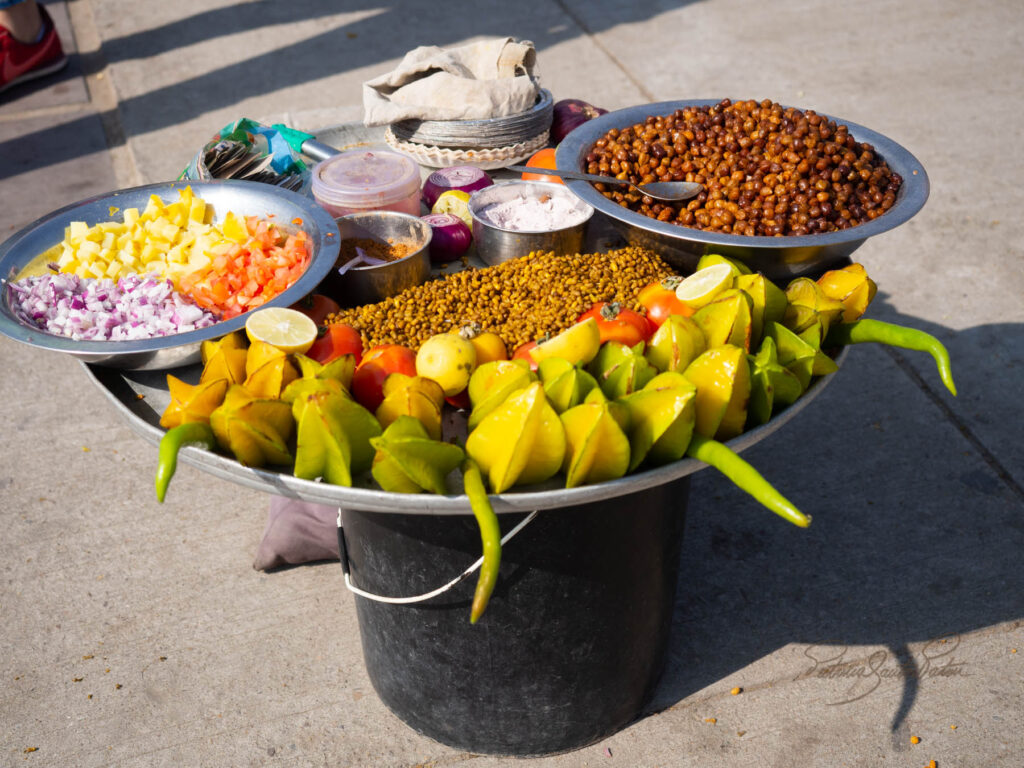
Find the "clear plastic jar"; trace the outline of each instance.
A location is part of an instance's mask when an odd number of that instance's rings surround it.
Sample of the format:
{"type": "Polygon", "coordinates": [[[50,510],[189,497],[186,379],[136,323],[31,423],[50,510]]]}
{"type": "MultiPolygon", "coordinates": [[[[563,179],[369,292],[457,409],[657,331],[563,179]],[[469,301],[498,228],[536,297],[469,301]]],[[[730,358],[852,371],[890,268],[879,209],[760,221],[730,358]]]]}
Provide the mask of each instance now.
{"type": "Polygon", "coordinates": [[[374,210],[390,210],[420,216],[420,202],[421,177],[419,164],[404,155],[386,150],[353,150],[325,159],[312,169],[312,194],[317,203],[335,218],[351,213],[374,210]]]}

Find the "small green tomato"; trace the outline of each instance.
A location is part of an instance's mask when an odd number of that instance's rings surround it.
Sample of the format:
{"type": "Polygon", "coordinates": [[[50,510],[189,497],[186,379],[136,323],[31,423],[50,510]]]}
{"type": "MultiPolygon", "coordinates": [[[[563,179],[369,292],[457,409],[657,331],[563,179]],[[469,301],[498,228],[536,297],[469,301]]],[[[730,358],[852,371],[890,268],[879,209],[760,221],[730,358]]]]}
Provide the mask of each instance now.
{"type": "Polygon", "coordinates": [[[469,341],[454,334],[439,334],[431,337],[421,346],[416,356],[416,374],[435,380],[443,389],[445,397],[452,397],[465,389],[476,364],[477,357],[474,345],[469,341]]]}

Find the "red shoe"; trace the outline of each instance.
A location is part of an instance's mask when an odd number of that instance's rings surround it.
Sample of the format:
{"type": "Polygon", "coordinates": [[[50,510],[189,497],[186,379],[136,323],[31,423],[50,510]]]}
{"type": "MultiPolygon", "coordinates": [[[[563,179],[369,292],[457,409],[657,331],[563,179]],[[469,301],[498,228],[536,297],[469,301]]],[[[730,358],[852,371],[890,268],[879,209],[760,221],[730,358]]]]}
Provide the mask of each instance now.
{"type": "Polygon", "coordinates": [[[20,83],[56,72],[66,65],[67,60],[52,20],[44,6],[39,5],[43,26],[43,33],[39,42],[26,44],[15,39],[6,28],[0,26],[0,92],[20,83]]]}

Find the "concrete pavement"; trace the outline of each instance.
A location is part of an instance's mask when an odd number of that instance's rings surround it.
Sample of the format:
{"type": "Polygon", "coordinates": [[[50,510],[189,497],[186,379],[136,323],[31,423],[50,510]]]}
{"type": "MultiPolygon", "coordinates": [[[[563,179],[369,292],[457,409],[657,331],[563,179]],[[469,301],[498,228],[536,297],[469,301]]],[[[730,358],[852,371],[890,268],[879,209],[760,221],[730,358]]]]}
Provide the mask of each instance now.
{"type": "MultiPolygon", "coordinates": [[[[73,59],[64,73],[0,95],[0,239],[65,203],[114,189],[173,178],[210,134],[243,115],[314,130],[361,119],[360,85],[419,44],[454,45],[482,35],[508,35],[535,41],[544,85],[558,98],[580,97],[610,108],[677,98],[769,98],[840,116],[885,134],[914,152],[929,173],[932,198],[909,224],[869,241],[855,254],[880,286],[873,316],[923,327],[949,345],[960,395],[947,395],[926,356],[867,347],[852,349],[847,365],[800,417],[744,455],[816,520],[806,532],[783,525],[710,471],[694,477],[668,668],[646,717],[600,743],[566,755],[531,760],[537,766],[926,766],[1017,766],[1024,751],[1024,446],[1024,278],[1020,192],[1023,88],[1018,73],[1024,21],[1014,0],[901,2],[876,0],[841,7],[823,0],[643,2],[397,3],[118,3],[106,0],[48,3],[73,59]]],[[[353,601],[333,563],[258,574],[250,565],[265,522],[267,498],[183,466],[165,506],[152,498],[155,451],[131,432],[76,362],[1,339],[0,394],[8,415],[0,456],[0,579],[0,763],[6,766],[263,766],[500,766],[512,760],[461,753],[409,730],[377,698],[363,668],[353,601]]]]}

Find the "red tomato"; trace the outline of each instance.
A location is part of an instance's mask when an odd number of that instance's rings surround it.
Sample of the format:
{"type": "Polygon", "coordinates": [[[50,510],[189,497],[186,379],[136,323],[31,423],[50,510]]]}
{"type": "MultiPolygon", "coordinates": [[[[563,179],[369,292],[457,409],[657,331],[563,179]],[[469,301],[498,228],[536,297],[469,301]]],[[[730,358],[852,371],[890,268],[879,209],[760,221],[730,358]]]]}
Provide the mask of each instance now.
{"type": "Polygon", "coordinates": [[[340,306],[332,299],[322,294],[313,293],[308,295],[291,306],[291,308],[301,312],[309,317],[319,326],[325,325],[328,315],[340,312],[340,306]]]}
{"type": "Polygon", "coordinates": [[[388,344],[375,347],[367,352],[354,372],[351,387],[351,392],[355,400],[372,412],[375,412],[383,400],[382,388],[385,380],[391,373],[401,373],[411,376],[416,376],[416,352],[400,345],[388,344]]]}
{"type": "Polygon", "coordinates": [[[647,310],[647,318],[657,329],[668,319],[669,315],[681,315],[686,318],[693,314],[693,310],[676,298],[676,287],[682,281],[682,277],[668,277],[656,283],[652,283],[642,290],[637,298],[643,308],[647,310]]]}
{"type": "Polygon", "coordinates": [[[536,341],[529,341],[519,346],[514,352],[511,359],[525,359],[530,365],[531,370],[537,371],[538,367],[538,364],[529,353],[529,350],[537,346],[538,342],[536,341]]]}
{"type": "MultiPolygon", "coordinates": [[[[546,148],[538,151],[531,156],[526,164],[529,167],[556,169],[555,156],[555,148],[546,148]]],[[[548,175],[541,173],[522,173],[522,180],[533,180],[557,183],[562,184],[564,183],[560,177],[548,175]]]]}
{"type": "Polygon", "coordinates": [[[359,332],[354,328],[345,324],[336,323],[330,325],[318,327],[318,338],[306,353],[308,357],[325,364],[345,354],[353,354],[357,365],[361,362],[362,354],[362,342],[359,332]]]}
{"type": "Polygon", "coordinates": [[[595,304],[577,320],[578,323],[593,316],[597,322],[600,336],[600,342],[615,341],[631,347],[642,341],[646,341],[652,334],[655,327],[640,313],[622,306],[617,303],[600,302],[595,304]]]}

